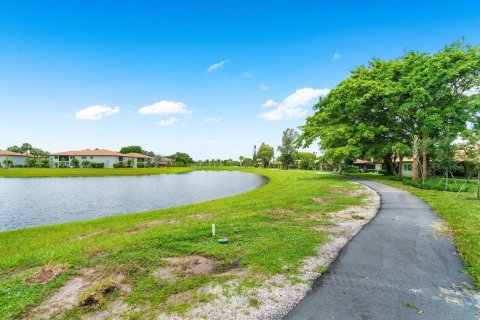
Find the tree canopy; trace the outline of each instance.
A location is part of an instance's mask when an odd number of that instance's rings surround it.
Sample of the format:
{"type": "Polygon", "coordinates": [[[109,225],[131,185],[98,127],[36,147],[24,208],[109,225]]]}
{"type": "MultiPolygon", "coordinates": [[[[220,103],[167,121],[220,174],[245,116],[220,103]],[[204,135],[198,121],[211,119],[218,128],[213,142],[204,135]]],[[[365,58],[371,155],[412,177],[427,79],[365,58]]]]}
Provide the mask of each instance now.
{"type": "MultiPolygon", "coordinates": [[[[189,164],[194,162],[190,155],[186,154],[188,153],[177,152],[176,153],[170,156],[169,157],[175,160],[177,164],[189,164]]],[[[214,161],[213,159],[212,161],[214,161]]]]}
{"type": "Polygon", "coordinates": [[[287,168],[294,163],[295,157],[297,150],[295,146],[295,142],[299,137],[297,132],[294,129],[288,128],[283,131],[282,138],[282,143],[277,149],[280,153],[280,157],[278,158],[282,163],[285,169],[289,169],[287,168]]]}
{"type": "Polygon", "coordinates": [[[257,159],[261,159],[264,167],[267,167],[269,163],[272,159],[274,155],[274,148],[263,142],[262,143],[258,149],[258,150],[256,155],[257,159]]]}
{"type": "Polygon", "coordinates": [[[434,54],[420,53],[411,51],[398,58],[386,61],[374,59],[366,66],[361,66],[353,70],[350,76],[341,83],[315,105],[313,115],[307,118],[306,124],[301,127],[302,132],[297,142],[299,146],[308,146],[318,140],[321,149],[325,150],[325,156],[338,163],[351,161],[357,158],[383,160],[387,172],[393,173],[393,159],[395,155],[414,157],[414,172],[422,140],[443,137],[455,138],[466,128],[467,123],[479,121],[475,118],[480,109],[478,95],[468,93],[480,86],[480,47],[469,46],[458,41],[434,54]]]}

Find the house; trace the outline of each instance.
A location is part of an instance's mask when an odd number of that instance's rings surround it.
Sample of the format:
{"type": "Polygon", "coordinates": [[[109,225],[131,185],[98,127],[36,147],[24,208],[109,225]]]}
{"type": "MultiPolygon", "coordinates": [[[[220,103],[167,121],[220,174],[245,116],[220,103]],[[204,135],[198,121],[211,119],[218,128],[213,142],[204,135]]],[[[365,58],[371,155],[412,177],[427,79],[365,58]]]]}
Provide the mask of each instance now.
{"type": "MultiPolygon", "coordinates": [[[[155,164],[158,167],[163,167],[175,165],[175,160],[168,157],[160,156],[157,160],[155,164]]],[[[203,165],[203,164],[204,163],[200,164],[203,165]]]]}
{"type": "MultiPolygon", "coordinates": [[[[413,159],[411,158],[403,158],[402,161],[402,176],[411,177],[413,174],[413,159]]],[[[396,169],[398,173],[400,162],[398,158],[397,159],[396,157],[395,162],[397,169],[396,169]]],[[[418,165],[421,166],[421,164],[418,165]]]]}
{"type": "Polygon", "coordinates": [[[127,165],[128,160],[133,160],[133,167],[136,167],[140,163],[148,162],[152,157],[141,154],[135,153],[123,154],[118,152],[105,149],[85,149],[87,150],[68,151],[50,154],[50,159],[54,167],[73,167],[72,161],[74,158],[78,159],[81,167],[84,160],[88,161],[91,163],[103,163],[104,168],[113,168],[115,164],[127,165]]]}
{"type": "Polygon", "coordinates": [[[282,168],[283,164],[281,161],[276,160],[272,159],[271,161],[270,159],[269,165],[270,167],[277,168],[282,168]]]}
{"type": "Polygon", "coordinates": [[[6,150],[0,150],[0,165],[1,167],[5,167],[6,160],[10,162],[10,166],[22,166],[26,165],[26,160],[28,156],[24,154],[14,152],[6,150]]]}
{"type": "Polygon", "coordinates": [[[373,171],[377,172],[381,170],[382,170],[382,165],[381,163],[377,163],[371,160],[367,160],[358,159],[354,161],[353,165],[358,167],[360,172],[373,172],[373,171]]]}
{"type": "Polygon", "coordinates": [[[153,157],[146,155],[138,153],[128,153],[123,155],[126,157],[128,157],[128,158],[133,160],[133,167],[144,167],[146,163],[150,163],[152,161],[153,157]],[[139,163],[140,165],[140,166],[138,165],[139,163]]]}
{"type": "Polygon", "coordinates": [[[67,151],[50,154],[50,159],[54,167],[73,167],[72,162],[74,158],[78,159],[81,167],[83,161],[87,160],[91,163],[103,163],[105,168],[113,168],[113,165],[117,163],[122,163],[127,160],[125,156],[121,153],[104,149],[93,149],[95,150],[85,149],[87,150],[67,151]]]}

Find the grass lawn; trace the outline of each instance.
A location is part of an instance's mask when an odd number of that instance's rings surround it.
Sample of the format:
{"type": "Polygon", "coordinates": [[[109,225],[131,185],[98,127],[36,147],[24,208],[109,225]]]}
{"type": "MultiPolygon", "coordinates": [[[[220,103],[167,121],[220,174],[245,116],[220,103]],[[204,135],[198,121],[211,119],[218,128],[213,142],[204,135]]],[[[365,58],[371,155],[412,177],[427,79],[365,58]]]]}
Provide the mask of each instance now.
{"type": "MultiPolygon", "coordinates": [[[[189,303],[172,306],[167,302],[170,296],[201,287],[210,282],[223,283],[233,276],[226,273],[222,275],[221,270],[229,270],[233,260],[256,276],[247,278],[245,285],[253,285],[274,274],[281,273],[288,275],[296,274],[303,259],[314,254],[325,238],[326,233],[313,230],[313,226],[330,223],[327,213],[362,203],[362,196],[350,191],[360,187],[352,182],[329,175],[321,175],[314,172],[290,170],[238,169],[243,171],[261,174],[271,179],[269,183],[254,191],[231,197],[183,207],[103,218],[81,222],[4,232],[0,233],[0,319],[30,318],[34,307],[42,303],[67,281],[83,270],[88,269],[102,275],[104,282],[92,284],[91,292],[97,290],[120,274],[124,276],[123,282],[130,288],[127,294],[122,294],[125,302],[132,306],[141,306],[142,317],[149,317],[162,310],[188,310],[189,303]],[[180,277],[173,283],[154,276],[156,270],[165,266],[165,257],[193,256],[193,254],[217,260],[216,274],[201,274],[191,277],[180,277]],[[44,266],[64,270],[60,275],[45,283],[27,283],[44,266]],[[217,237],[210,236],[212,222],[217,225],[217,237]],[[218,244],[217,239],[226,236],[231,241],[227,244],[218,244]],[[313,197],[321,197],[322,201],[313,201],[313,197]]],[[[44,176],[81,174],[120,174],[123,169],[82,169],[78,171],[70,169],[14,169],[2,171],[1,175],[8,171],[9,176],[44,176]]],[[[99,309],[117,297],[119,293],[110,295],[96,308],[76,306],[59,317],[74,319],[99,309]]],[[[138,169],[141,174],[182,172],[189,169],[138,169]]],[[[211,297],[200,295],[191,297],[190,301],[208,301],[211,297]]],[[[126,169],[129,174],[138,171],[134,169],[126,169]]],[[[129,318],[136,318],[133,312],[129,318]]]]}
{"type": "Polygon", "coordinates": [[[76,176],[114,176],[143,175],[161,174],[170,173],[180,173],[190,171],[194,168],[192,167],[171,167],[167,168],[117,168],[113,169],[101,168],[85,168],[87,169],[79,168],[76,169],[72,168],[22,168],[0,169],[0,177],[53,177],[76,176]]]}
{"type": "MultiPolygon", "coordinates": [[[[480,288],[480,201],[475,199],[476,195],[476,181],[469,184],[466,192],[459,193],[448,191],[426,190],[406,185],[392,177],[374,174],[355,174],[359,177],[377,181],[383,183],[405,190],[419,197],[431,206],[440,216],[444,218],[451,231],[459,252],[467,270],[478,288],[480,288]]],[[[441,179],[436,178],[431,180],[427,183],[432,186],[438,186],[441,179]]],[[[461,179],[456,182],[462,184],[466,181],[461,179]]],[[[450,186],[454,187],[454,182],[451,178],[450,186]]]]}

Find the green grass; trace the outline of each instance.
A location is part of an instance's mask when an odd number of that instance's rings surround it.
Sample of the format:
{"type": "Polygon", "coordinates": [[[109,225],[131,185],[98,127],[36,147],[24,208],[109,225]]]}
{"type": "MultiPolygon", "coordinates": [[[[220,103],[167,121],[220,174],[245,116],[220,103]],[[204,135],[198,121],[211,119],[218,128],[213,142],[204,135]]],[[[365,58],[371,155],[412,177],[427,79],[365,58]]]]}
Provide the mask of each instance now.
{"type": "MultiPolygon", "coordinates": [[[[0,233],[0,318],[14,319],[28,316],[34,306],[39,305],[80,268],[95,268],[108,276],[120,273],[126,276],[132,292],[124,298],[129,304],[145,306],[147,313],[156,310],[176,310],[174,306],[165,305],[169,296],[198,288],[212,281],[222,283],[233,276],[201,275],[191,278],[181,278],[172,284],[154,277],[153,272],[166,263],[161,258],[172,256],[200,255],[216,259],[226,268],[232,259],[240,259],[240,265],[253,271],[255,278],[248,280],[261,282],[264,278],[277,273],[296,275],[303,259],[315,254],[317,247],[323,243],[326,233],[312,230],[314,225],[329,223],[327,213],[362,203],[361,197],[352,197],[348,191],[359,187],[352,182],[332,176],[292,170],[287,171],[262,169],[235,169],[264,175],[271,179],[269,183],[254,191],[231,197],[183,207],[103,218],[87,221],[19,230],[0,233]],[[70,266],[67,273],[44,285],[28,285],[22,280],[46,264],[62,264],[70,266]],[[142,228],[146,223],[156,220],[176,220],[176,224],[157,224],[142,228]],[[231,241],[225,245],[219,244],[216,240],[224,235],[231,241]],[[210,233],[212,223],[216,224],[218,237],[212,237],[210,233]],[[202,219],[193,219],[188,216],[202,214],[202,219]],[[312,197],[322,197],[322,203],[313,201],[312,197]],[[290,214],[271,214],[285,211],[290,214]]],[[[17,176],[39,176],[46,174],[40,169],[19,169],[17,176]]],[[[90,311],[80,306],[67,313],[73,318],[90,311]]],[[[71,169],[47,170],[50,175],[71,171],[71,169]]],[[[119,172],[122,169],[93,169],[90,171],[119,172]]],[[[169,173],[175,171],[171,169],[159,169],[169,173]]],[[[200,302],[205,297],[196,297],[200,302]]],[[[148,169],[138,169],[144,173],[148,169]]]]}
{"type": "MultiPolygon", "coordinates": [[[[374,174],[356,174],[356,176],[384,183],[407,191],[419,197],[431,206],[446,222],[452,234],[461,257],[467,270],[477,287],[480,288],[480,201],[476,199],[476,183],[470,183],[466,192],[456,193],[458,192],[419,189],[413,186],[406,185],[394,177],[390,177],[374,174]]],[[[427,182],[432,185],[438,185],[441,179],[435,178],[427,182]]],[[[462,184],[466,181],[460,178],[457,182],[462,184]]],[[[449,182],[453,183],[453,180],[449,182]]]]}
{"type": "Polygon", "coordinates": [[[99,168],[89,168],[85,169],[81,168],[73,169],[75,168],[65,168],[61,169],[57,168],[16,168],[8,169],[0,168],[0,177],[56,177],[88,176],[117,176],[140,175],[145,175],[188,172],[194,169],[193,167],[171,167],[167,168],[117,168],[113,169],[99,168]]]}

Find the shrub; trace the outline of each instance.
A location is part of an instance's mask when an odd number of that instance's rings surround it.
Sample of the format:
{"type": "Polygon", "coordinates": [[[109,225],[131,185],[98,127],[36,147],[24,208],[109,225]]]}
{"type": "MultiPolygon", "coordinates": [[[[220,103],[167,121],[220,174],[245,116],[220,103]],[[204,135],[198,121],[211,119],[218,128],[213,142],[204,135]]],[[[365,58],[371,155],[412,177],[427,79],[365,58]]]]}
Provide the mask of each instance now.
{"type": "Polygon", "coordinates": [[[12,166],[13,165],[13,161],[11,160],[10,160],[5,159],[4,161],[3,159],[3,164],[5,168],[8,168],[12,166]]]}
{"type": "Polygon", "coordinates": [[[83,168],[88,168],[90,165],[90,161],[86,160],[83,160],[81,163],[83,168]]]}
{"type": "Polygon", "coordinates": [[[113,168],[123,168],[123,166],[124,168],[123,163],[114,163],[113,166],[113,168]]]}
{"type": "Polygon", "coordinates": [[[90,167],[93,168],[104,168],[104,163],[102,163],[90,162],[90,167]]]}
{"type": "Polygon", "coordinates": [[[31,158],[27,158],[25,161],[26,165],[26,167],[34,167],[35,165],[35,159],[31,158]]]}
{"type": "Polygon", "coordinates": [[[77,158],[73,158],[71,161],[74,168],[79,168],[79,164],[80,162],[77,158]]]}
{"type": "Polygon", "coordinates": [[[142,162],[137,162],[137,168],[145,168],[145,164],[142,162]]]}

